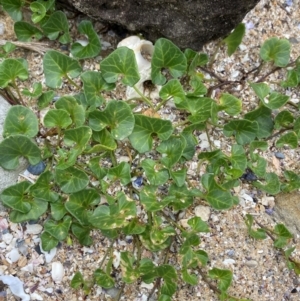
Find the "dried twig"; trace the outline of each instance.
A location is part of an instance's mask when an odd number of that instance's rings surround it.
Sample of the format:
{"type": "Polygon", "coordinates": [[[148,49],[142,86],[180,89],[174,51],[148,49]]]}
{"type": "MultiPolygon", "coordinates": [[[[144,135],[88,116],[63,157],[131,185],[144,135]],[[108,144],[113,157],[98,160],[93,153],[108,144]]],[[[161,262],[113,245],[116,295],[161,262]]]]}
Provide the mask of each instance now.
{"type": "Polygon", "coordinates": [[[47,43],[37,42],[26,42],[14,41],[0,40],[0,46],[2,46],[6,44],[7,42],[11,42],[12,43],[18,47],[24,48],[30,50],[37,52],[43,55],[46,51],[51,49],[47,43]]]}

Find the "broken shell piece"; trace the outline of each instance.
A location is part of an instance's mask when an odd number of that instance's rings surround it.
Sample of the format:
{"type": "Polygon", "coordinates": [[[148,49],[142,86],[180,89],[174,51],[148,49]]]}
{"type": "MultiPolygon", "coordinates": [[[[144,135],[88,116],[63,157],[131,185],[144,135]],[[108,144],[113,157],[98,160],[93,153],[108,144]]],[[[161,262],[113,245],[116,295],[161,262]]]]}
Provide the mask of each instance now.
{"type": "Polygon", "coordinates": [[[56,282],[61,282],[63,278],[64,274],[64,268],[62,264],[60,263],[62,262],[53,262],[52,265],[52,269],[51,273],[52,279],[56,282]]]}
{"type": "Polygon", "coordinates": [[[26,225],[26,229],[25,233],[30,234],[38,234],[42,231],[43,227],[41,225],[37,224],[28,224],[26,225]]]}
{"type": "MultiPolygon", "coordinates": [[[[124,46],[129,48],[133,50],[135,55],[136,60],[140,77],[140,80],[136,83],[136,87],[141,93],[149,95],[149,97],[154,98],[158,97],[161,86],[152,85],[151,90],[146,87],[147,82],[151,82],[151,60],[154,49],[152,42],[145,40],[140,39],[138,36],[131,36],[121,41],[118,45],[117,48],[124,46]]],[[[133,88],[128,86],[126,91],[126,95],[127,99],[135,98],[140,96],[133,88]]]]}
{"type": "Polygon", "coordinates": [[[14,295],[20,298],[21,298],[22,301],[28,301],[30,300],[30,296],[24,292],[23,286],[23,282],[17,277],[15,277],[11,275],[2,275],[4,276],[0,276],[0,280],[5,284],[9,286],[9,288],[14,295]]]}
{"type": "Polygon", "coordinates": [[[40,245],[39,244],[41,252],[43,253],[45,257],[46,263],[50,263],[56,254],[56,250],[58,249],[54,248],[49,251],[44,251],[42,248],[41,242],[40,245]]]}

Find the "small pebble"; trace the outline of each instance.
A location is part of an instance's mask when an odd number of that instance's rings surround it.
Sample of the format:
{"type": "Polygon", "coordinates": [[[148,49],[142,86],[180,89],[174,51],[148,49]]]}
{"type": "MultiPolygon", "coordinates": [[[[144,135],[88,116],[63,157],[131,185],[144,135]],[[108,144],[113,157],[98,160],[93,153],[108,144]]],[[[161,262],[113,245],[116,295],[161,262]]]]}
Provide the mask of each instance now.
{"type": "Polygon", "coordinates": [[[53,262],[52,265],[51,278],[52,276],[53,281],[57,282],[61,282],[63,278],[64,274],[64,268],[61,262],[53,262]]]}
{"type": "Polygon", "coordinates": [[[235,255],[235,251],[232,249],[231,249],[227,251],[227,255],[230,257],[234,257],[235,255]]]}
{"type": "Polygon", "coordinates": [[[26,229],[25,233],[30,234],[37,234],[41,233],[41,232],[43,228],[41,225],[37,224],[28,224],[26,225],[26,229]]]}
{"type": "Polygon", "coordinates": [[[275,157],[279,159],[285,159],[285,155],[283,153],[279,152],[275,152],[275,157]]]}
{"type": "Polygon", "coordinates": [[[29,165],[27,169],[27,171],[34,175],[40,175],[45,169],[46,168],[46,164],[42,161],[37,164],[35,165],[29,165]]]}
{"type": "Polygon", "coordinates": [[[246,260],[246,264],[245,262],[246,266],[251,267],[256,267],[258,264],[259,263],[255,260],[248,260],[247,262],[246,260]]]}
{"type": "Polygon", "coordinates": [[[133,182],[132,180],[132,184],[135,189],[140,189],[143,183],[143,178],[141,177],[137,177],[133,182]]]}
{"type": "Polygon", "coordinates": [[[199,205],[195,207],[194,211],[196,216],[201,218],[204,221],[208,221],[210,217],[210,211],[211,213],[210,207],[201,205],[199,205]]]}

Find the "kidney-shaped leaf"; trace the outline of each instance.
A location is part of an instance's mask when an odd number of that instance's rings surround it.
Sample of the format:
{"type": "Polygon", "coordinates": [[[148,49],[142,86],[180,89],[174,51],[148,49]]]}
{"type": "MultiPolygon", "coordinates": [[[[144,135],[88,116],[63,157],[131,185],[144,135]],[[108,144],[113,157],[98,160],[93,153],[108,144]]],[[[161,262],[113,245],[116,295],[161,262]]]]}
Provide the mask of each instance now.
{"type": "Polygon", "coordinates": [[[81,67],[78,61],[72,58],[57,51],[53,50],[48,50],[44,56],[43,61],[43,67],[47,86],[55,89],[59,87],[62,83],[62,78],[67,76],[76,77],[81,73],[81,67]]]}
{"type": "Polygon", "coordinates": [[[19,165],[19,158],[22,156],[29,160],[30,164],[34,165],[38,164],[41,160],[41,153],[39,148],[31,140],[31,139],[23,135],[15,135],[7,138],[3,140],[0,144],[0,165],[4,168],[9,170],[17,168],[19,165]]]}
{"type": "Polygon", "coordinates": [[[163,68],[168,68],[172,76],[176,78],[184,74],[187,68],[187,60],[185,56],[178,47],[168,40],[164,38],[161,38],[156,41],[151,63],[151,78],[153,83],[158,85],[162,85],[166,82],[166,78],[161,72],[163,68]]]}
{"type": "Polygon", "coordinates": [[[134,118],[133,114],[129,105],[124,102],[120,101],[110,101],[104,111],[100,111],[96,110],[89,114],[89,124],[91,128],[95,131],[100,131],[106,127],[106,126],[110,126],[112,136],[117,140],[122,140],[130,135],[133,129],[134,125],[134,118]]]}
{"type": "Polygon", "coordinates": [[[89,183],[89,179],[85,172],[73,167],[69,167],[69,168],[63,170],[59,169],[56,169],[55,174],[55,180],[60,187],[63,192],[68,193],[73,193],[81,190],[85,188],[88,184],[89,183]]]}
{"type": "Polygon", "coordinates": [[[270,90],[269,86],[265,83],[251,83],[250,85],[252,89],[253,89],[255,93],[259,98],[262,102],[263,101],[265,97],[269,94],[270,90]]]}
{"type": "Polygon", "coordinates": [[[251,122],[251,121],[243,119],[239,120],[235,120],[231,121],[225,125],[223,131],[225,136],[229,137],[230,136],[234,135],[238,144],[242,144],[243,145],[249,143],[254,140],[257,135],[258,129],[258,125],[256,121],[251,122]]]}
{"type": "Polygon", "coordinates": [[[114,181],[119,179],[120,181],[123,185],[127,185],[131,180],[130,169],[130,165],[126,162],[121,162],[120,164],[116,166],[109,169],[107,174],[108,178],[114,181]]]}
{"type": "Polygon", "coordinates": [[[65,128],[69,126],[72,122],[72,120],[69,115],[67,111],[60,109],[54,109],[48,111],[44,118],[44,125],[49,128],[54,127],[65,128]]]}
{"type": "Polygon", "coordinates": [[[126,85],[133,86],[139,81],[140,77],[135,56],[133,50],[122,46],[113,51],[111,54],[101,61],[100,66],[103,77],[108,83],[115,83],[117,80],[119,75],[123,75],[122,82],[126,85]]]}
{"type": "Polygon", "coordinates": [[[25,42],[29,42],[33,40],[33,38],[37,40],[41,39],[43,37],[43,33],[36,27],[29,23],[21,21],[14,23],[14,30],[19,41],[25,42]]]}
{"type": "Polygon", "coordinates": [[[284,145],[288,145],[292,148],[297,148],[298,144],[298,138],[296,133],[294,132],[288,132],[280,137],[276,142],[276,147],[283,147],[284,145]]]}
{"type": "Polygon", "coordinates": [[[162,140],[166,140],[172,135],[173,129],[171,122],[168,120],[164,120],[157,118],[153,118],[142,115],[137,114],[135,117],[135,124],[132,133],[129,137],[129,139],[132,145],[138,152],[143,153],[149,151],[152,147],[153,140],[152,135],[155,134],[162,140]]]}
{"type": "Polygon", "coordinates": [[[36,116],[33,111],[26,107],[20,105],[16,105],[11,107],[8,112],[4,124],[3,137],[7,137],[11,135],[21,134],[30,137],[30,138],[35,137],[38,132],[38,120],[36,116]]]}
{"type": "Polygon", "coordinates": [[[82,45],[78,42],[74,42],[76,43],[72,44],[71,51],[72,55],[77,58],[82,59],[90,58],[94,57],[99,54],[100,50],[101,50],[101,46],[99,38],[93,27],[92,23],[90,21],[84,20],[79,24],[78,29],[78,31],[83,35],[87,36],[89,40],[88,44],[85,46],[82,45]]]}
{"type": "Polygon", "coordinates": [[[227,50],[227,54],[230,56],[234,53],[242,41],[243,37],[245,33],[245,25],[244,23],[240,23],[234,30],[232,33],[231,33],[223,40],[226,44],[228,48],[227,50]]]}
{"type": "Polygon", "coordinates": [[[80,153],[84,150],[92,135],[92,131],[90,127],[86,126],[83,126],[72,129],[65,130],[64,141],[67,146],[72,146],[73,150],[79,151],[77,152],[80,153]]]}
{"type": "Polygon", "coordinates": [[[290,55],[290,44],[288,40],[284,39],[278,39],[277,37],[273,37],[264,42],[260,50],[260,54],[261,58],[265,61],[274,61],[274,65],[280,67],[284,67],[288,64],[290,55]]]}
{"type": "Polygon", "coordinates": [[[281,94],[277,92],[273,92],[271,93],[270,93],[269,97],[264,99],[263,102],[265,106],[273,110],[278,109],[284,105],[285,105],[288,100],[289,100],[289,96],[281,94]]]}
{"type": "Polygon", "coordinates": [[[14,21],[20,21],[22,18],[22,11],[21,11],[24,4],[25,3],[21,0],[1,0],[1,4],[3,7],[3,8],[10,16],[14,21]]]}
{"type": "Polygon", "coordinates": [[[223,106],[226,113],[232,116],[239,114],[242,108],[242,101],[234,96],[230,94],[226,93],[223,93],[220,98],[220,105],[223,106]]]}
{"type": "Polygon", "coordinates": [[[39,22],[45,17],[47,9],[45,5],[41,2],[36,1],[30,4],[30,8],[33,13],[31,19],[33,23],[37,23],[39,22]]]}
{"type": "Polygon", "coordinates": [[[55,102],[55,105],[56,109],[61,109],[67,111],[70,115],[71,118],[73,122],[76,126],[82,126],[85,121],[85,111],[82,105],[78,104],[75,98],[71,96],[64,96],[59,99],[59,100],[55,102]]]}
{"type": "Polygon", "coordinates": [[[218,282],[218,288],[219,288],[221,292],[226,292],[230,285],[232,281],[233,275],[231,271],[230,270],[226,270],[215,268],[214,268],[210,270],[208,274],[212,279],[216,279],[218,282]]]}
{"type": "Polygon", "coordinates": [[[103,102],[103,98],[101,94],[100,93],[105,90],[107,91],[112,90],[115,86],[114,84],[110,84],[105,81],[103,77],[101,72],[93,71],[87,71],[82,74],[81,75],[81,79],[83,83],[83,87],[85,96],[86,96],[87,102],[89,106],[100,106],[103,102]]]}
{"type": "Polygon", "coordinates": [[[182,86],[179,81],[180,80],[174,79],[172,79],[166,83],[161,89],[159,92],[160,97],[164,100],[173,98],[174,102],[175,103],[179,103],[184,100],[185,96],[185,94],[182,86]]]}
{"type": "Polygon", "coordinates": [[[142,161],[141,165],[145,172],[147,178],[151,185],[156,185],[156,186],[165,184],[169,178],[169,174],[168,170],[164,168],[164,170],[158,163],[151,159],[146,159],[142,161]]]}
{"type": "Polygon", "coordinates": [[[42,25],[42,28],[45,33],[50,40],[54,40],[58,38],[59,36],[59,42],[63,44],[70,43],[71,39],[69,32],[69,26],[68,21],[66,15],[61,11],[57,11],[50,15],[50,16],[46,23],[42,25]]]}
{"type": "Polygon", "coordinates": [[[72,218],[68,215],[63,218],[63,220],[56,222],[52,220],[47,220],[44,225],[44,230],[49,233],[49,234],[55,238],[60,241],[64,240],[67,236],[72,222],[72,218]]]}
{"type": "Polygon", "coordinates": [[[68,200],[65,204],[66,209],[83,225],[88,225],[89,223],[89,218],[91,214],[91,210],[93,206],[98,204],[100,200],[100,197],[98,193],[95,189],[85,189],[78,192],[71,194],[68,200]]]}
{"type": "Polygon", "coordinates": [[[20,80],[24,80],[28,78],[28,71],[24,64],[20,60],[16,59],[12,59],[8,58],[10,59],[5,59],[0,65],[0,88],[5,88],[8,84],[13,82],[13,84],[18,77],[20,80]]]}
{"type": "Polygon", "coordinates": [[[1,196],[1,200],[5,206],[6,206],[20,212],[25,213],[29,212],[31,208],[31,204],[29,202],[28,190],[31,185],[29,182],[25,181],[18,183],[7,188],[2,191],[1,196]]]}

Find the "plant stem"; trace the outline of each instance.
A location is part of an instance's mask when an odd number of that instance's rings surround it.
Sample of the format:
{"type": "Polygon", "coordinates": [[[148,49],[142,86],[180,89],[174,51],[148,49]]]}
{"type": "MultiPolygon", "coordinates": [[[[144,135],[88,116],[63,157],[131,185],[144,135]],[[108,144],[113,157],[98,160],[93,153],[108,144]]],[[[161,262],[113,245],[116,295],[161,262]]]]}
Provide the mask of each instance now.
{"type": "Polygon", "coordinates": [[[13,80],[11,84],[12,84],[13,87],[16,91],[18,95],[19,99],[19,103],[23,105],[24,107],[25,105],[25,104],[22,97],[19,89],[17,85],[15,80],[13,80]]]}
{"type": "Polygon", "coordinates": [[[82,88],[74,82],[67,74],[66,77],[69,83],[71,83],[73,85],[79,90],[82,88]]]}
{"type": "Polygon", "coordinates": [[[151,101],[141,93],[139,89],[134,85],[133,88],[140,96],[153,110],[155,110],[153,105],[151,101]]]}
{"type": "Polygon", "coordinates": [[[173,98],[171,97],[170,97],[166,99],[161,101],[157,106],[155,109],[155,113],[156,112],[166,103],[173,98]]]}
{"type": "Polygon", "coordinates": [[[216,57],[219,51],[222,44],[224,43],[222,39],[217,45],[215,50],[212,56],[208,65],[208,68],[211,69],[213,64],[214,64],[216,57]]]}
{"type": "Polygon", "coordinates": [[[116,239],[112,240],[110,245],[107,249],[102,260],[101,261],[99,267],[101,269],[103,264],[104,264],[106,258],[111,251],[113,247],[113,245],[115,241],[115,240],[116,239]]]}

